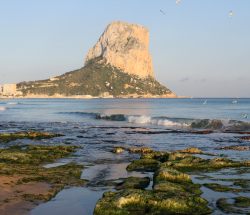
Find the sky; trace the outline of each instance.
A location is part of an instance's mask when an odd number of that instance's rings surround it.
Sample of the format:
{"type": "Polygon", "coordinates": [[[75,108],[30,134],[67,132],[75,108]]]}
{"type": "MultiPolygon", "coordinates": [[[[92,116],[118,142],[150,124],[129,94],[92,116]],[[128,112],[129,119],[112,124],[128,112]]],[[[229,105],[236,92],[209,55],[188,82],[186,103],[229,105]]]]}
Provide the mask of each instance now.
{"type": "Polygon", "coordinates": [[[65,73],[82,67],[88,50],[94,45],[105,28],[110,22],[119,20],[146,26],[150,32],[150,50],[153,60],[155,76],[163,84],[179,95],[198,97],[250,97],[250,0],[182,0],[177,5],[175,0],[38,0],[0,0],[0,83],[15,83],[23,81],[44,79],[65,73]],[[229,15],[232,10],[233,16],[229,15]]]}

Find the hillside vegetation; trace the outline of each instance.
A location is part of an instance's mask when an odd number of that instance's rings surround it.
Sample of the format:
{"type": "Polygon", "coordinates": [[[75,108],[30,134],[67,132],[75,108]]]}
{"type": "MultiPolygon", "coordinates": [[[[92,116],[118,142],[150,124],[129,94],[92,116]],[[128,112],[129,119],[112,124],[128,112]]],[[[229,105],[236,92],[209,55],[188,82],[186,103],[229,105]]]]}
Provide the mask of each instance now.
{"type": "Polygon", "coordinates": [[[86,95],[105,97],[109,96],[120,97],[124,97],[132,95],[136,95],[140,96],[147,95],[160,96],[169,94],[173,93],[169,89],[162,85],[152,77],[145,78],[141,78],[138,76],[125,73],[116,68],[106,64],[102,64],[98,62],[98,59],[90,61],[85,67],[78,70],[72,71],[56,77],[54,78],[38,81],[22,82],[17,85],[18,90],[22,92],[24,96],[31,95],[29,94],[38,95],[46,95],[50,96],[57,95],[71,96],[86,95]]]}

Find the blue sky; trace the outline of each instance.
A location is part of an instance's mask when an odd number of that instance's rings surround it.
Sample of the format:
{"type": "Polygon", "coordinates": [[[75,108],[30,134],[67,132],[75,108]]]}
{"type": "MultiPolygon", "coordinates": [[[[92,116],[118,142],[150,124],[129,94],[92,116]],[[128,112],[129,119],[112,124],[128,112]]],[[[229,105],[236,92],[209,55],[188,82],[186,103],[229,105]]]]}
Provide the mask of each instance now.
{"type": "Polygon", "coordinates": [[[155,74],[158,80],[180,95],[216,97],[250,97],[250,0],[183,0],[177,5],[174,0],[66,0],[0,0],[0,82],[5,83],[44,79],[53,76],[82,67],[85,56],[89,48],[93,46],[108,23],[115,20],[120,20],[145,25],[150,31],[150,49],[153,59],[155,74]],[[234,14],[231,18],[228,13],[232,10],[234,14]],[[166,15],[161,14],[160,10],[165,11],[166,15]]]}

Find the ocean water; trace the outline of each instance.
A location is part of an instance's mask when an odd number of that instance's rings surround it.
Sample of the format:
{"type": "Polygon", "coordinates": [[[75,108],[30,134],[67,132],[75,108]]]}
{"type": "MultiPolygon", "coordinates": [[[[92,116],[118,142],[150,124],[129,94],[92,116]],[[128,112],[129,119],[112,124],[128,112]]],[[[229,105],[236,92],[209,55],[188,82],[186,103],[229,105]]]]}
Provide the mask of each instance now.
{"type": "MultiPolygon", "coordinates": [[[[139,156],[127,153],[113,154],[111,151],[114,146],[140,146],[150,147],[156,150],[165,150],[170,151],[192,147],[197,147],[206,152],[224,156],[236,160],[249,160],[250,151],[221,150],[220,147],[237,145],[249,146],[250,142],[239,139],[250,131],[250,99],[91,99],[87,100],[69,99],[12,99],[10,100],[0,100],[0,132],[8,132],[28,130],[40,130],[64,134],[65,136],[51,139],[35,141],[25,140],[12,141],[9,145],[30,143],[35,144],[67,144],[83,146],[70,158],[60,160],[54,164],[47,164],[47,168],[64,164],[73,161],[85,165],[81,178],[89,179],[88,185],[83,188],[69,188],[62,191],[51,201],[40,205],[30,212],[35,215],[44,214],[66,214],[70,211],[74,214],[92,214],[96,202],[105,191],[114,189],[103,184],[105,180],[124,178],[133,175],[143,176],[147,173],[127,173],[126,167],[130,161],[139,156]],[[208,134],[192,133],[201,130],[209,130],[214,132],[208,134]]],[[[220,176],[219,172],[192,176],[194,181],[201,184],[205,183],[213,177],[216,182],[227,174],[232,178],[239,178],[250,179],[250,170],[240,171],[233,169],[227,169],[220,176]]],[[[219,197],[231,198],[240,194],[224,193],[217,193],[203,187],[203,197],[207,199],[214,214],[223,214],[216,206],[216,202],[219,197]]],[[[241,195],[250,196],[250,190],[241,195]]],[[[222,184],[226,182],[220,180],[222,184]]]]}
{"type": "MultiPolygon", "coordinates": [[[[86,119],[94,113],[104,114],[102,115],[122,114],[129,116],[162,117],[176,119],[212,119],[233,120],[246,121],[250,122],[250,99],[88,99],[84,100],[72,99],[22,99],[20,100],[17,99],[13,100],[0,100],[0,114],[1,120],[8,121],[25,121],[60,122],[64,121],[77,122],[86,122],[86,119]]],[[[144,123],[143,119],[140,123],[144,123]]]]}

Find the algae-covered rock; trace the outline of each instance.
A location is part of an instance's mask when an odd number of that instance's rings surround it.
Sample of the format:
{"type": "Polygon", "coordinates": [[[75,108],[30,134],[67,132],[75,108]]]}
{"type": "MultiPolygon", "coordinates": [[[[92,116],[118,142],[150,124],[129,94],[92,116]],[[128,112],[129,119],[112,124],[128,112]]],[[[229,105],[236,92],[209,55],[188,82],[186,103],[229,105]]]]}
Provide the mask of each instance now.
{"type": "Polygon", "coordinates": [[[217,207],[224,212],[230,214],[249,214],[250,212],[250,198],[246,197],[239,196],[239,197],[232,198],[233,202],[228,200],[230,199],[223,198],[219,199],[216,204],[217,204],[217,207]]]}
{"type": "Polygon", "coordinates": [[[192,122],[191,127],[193,128],[202,129],[200,128],[205,129],[219,129],[223,128],[223,124],[221,120],[216,120],[202,119],[204,120],[200,120],[198,121],[192,122]]]}
{"type": "Polygon", "coordinates": [[[165,168],[169,167],[173,169],[186,172],[199,171],[212,171],[221,169],[225,168],[240,167],[246,167],[250,166],[250,161],[234,161],[226,158],[222,158],[218,157],[211,159],[205,159],[191,155],[188,151],[191,152],[201,153],[200,149],[193,148],[195,149],[190,149],[186,149],[185,152],[186,153],[178,151],[170,153],[166,152],[153,152],[142,154],[140,159],[132,162],[127,168],[128,171],[155,171],[159,169],[159,167],[165,168]]]}
{"type": "Polygon", "coordinates": [[[167,167],[161,167],[155,172],[154,177],[154,190],[169,192],[173,192],[174,190],[180,195],[193,195],[198,196],[202,193],[200,189],[200,185],[196,184],[193,183],[190,176],[177,170],[167,167]]]}
{"type": "Polygon", "coordinates": [[[220,169],[224,168],[235,167],[245,167],[250,165],[249,161],[242,161],[244,162],[229,160],[231,159],[223,158],[205,159],[186,154],[187,153],[182,153],[174,152],[169,155],[169,160],[163,164],[166,166],[170,166],[176,169],[183,171],[189,171],[187,172],[199,170],[200,171],[207,171],[220,169]]]}
{"type": "MultiPolygon", "coordinates": [[[[108,192],[103,195],[103,198],[98,201],[95,209],[94,214],[121,215],[126,214],[131,215],[150,214],[154,215],[177,214],[210,214],[211,210],[208,208],[207,201],[199,196],[203,193],[200,189],[201,185],[193,183],[190,176],[185,172],[200,171],[205,171],[216,170],[224,168],[233,167],[249,166],[249,161],[238,162],[224,158],[205,159],[191,155],[192,154],[203,154],[203,152],[196,148],[189,148],[184,150],[172,152],[159,152],[151,151],[144,153],[140,150],[135,151],[141,154],[140,159],[132,161],[127,168],[128,171],[150,171],[154,172],[153,183],[153,190],[143,190],[143,187],[135,187],[137,180],[136,178],[129,178],[122,183],[118,192],[108,192]]],[[[213,184],[204,184],[208,187],[217,191],[226,192],[239,192],[243,190],[217,184],[213,184]]],[[[247,205],[247,200],[238,199],[241,204],[247,205]]],[[[226,205],[227,201],[222,200],[217,204],[226,205]]],[[[249,186],[244,182],[238,181],[234,181],[242,184],[242,186],[249,186]]],[[[238,208],[235,197],[235,204],[238,208]]],[[[236,211],[242,212],[241,210],[237,209],[236,211]]]]}
{"type": "Polygon", "coordinates": [[[248,179],[235,179],[234,178],[233,183],[235,186],[240,186],[240,187],[245,189],[243,190],[247,190],[250,191],[250,180],[248,179]]]}
{"type": "Polygon", "coordinates": [[[52,162],[57,159],[65,157],[74,152],[77,147],[71,146],[28,146],[26,147],[16,146],[5,149],[0,149],[0,174],[5,175],[14,175],[14,174],[22,176],[18,183],[26,183],[32,181],[42,181],[54,184],[62,184],[64,185],[81,183],[84,181],[80,179],[81,171],[84,166],[71,163],[57,167],[49,168],[45,168],[41,165],[45,162],[52,162]]]}
{"type": "Polygon", "coordinates": [[[59,134],[55,134],[47,132],[31,131],[26,131],[28,132],[24,132],[8,133],[1,133],[0,136],[0,142],[8,142],[13,141],[19,139],[33,139],[38,140],[43,139],[47,139],[62,136],[64,135],[59,134]]]}
{"type": "MultiPolygon", "coordinates": [[[[8,180],[11,184],[7,183],[8,195],[13,196],[11,199],[0,199],[0,204],[5,203],[4,201],[8,201],[11,204],[15,204],[17,200],[20,204],[29,202],[35,204],[49,200],[53,197],[66,186],[83,186],[87,181],[80,179],[83,167],[84,166],[73,163],[51,168],[42,167],[45,162],[52,162],[57,159],[65,157],[74,152],[77,147],[71,146],[27,146],[23,147],[19,146],[12,147],[0,150],[0,180],[8,180]],[[19,188],[23,191],[19,193],[16,193],[19,188]],[[33,190],[33,193],[28,191],[33,190]]],[[[0,185],[4,187],[4,184],[0,185]]]]}
{"type": "Polygon", "coordinates": [[[232,187],[219,184],[215,183],[207,183],[202,185],[208,188],[217,192],[241,192],[244,190],[235,188],[232,187]]]}
{"type": "Polygon", "coordinates": [[[125,115],[121,114],[104,115],[99,114],[97,114],[96,117],[96,119],[99,119],[113,121],[125,121],[126,119],[125,115]]]}
{"type": "Polygon", "coordinates": [[[204,152],[203,151],[199,149],[194,147],[191,147],[189,148],[184,149],[182,150],[177,151],[183,153],[196,154],[203,154],[204,152]]]}
{"type": "Polygon", "coordinates": [[[238,196],[240,197],[235,197],[235,206],[245,208],[250,207],[250,198],[246,197],[238,196]]]}
{"type": "Polygon", "coordinates": [[[172,168],[162,167],[155,173],[154,177],[155,181],[166,181],[178,183],[186,183],[191,182],[191,179],[189,175],[178,171],[172,168]]]}
{"type": "Polygon", "coordinates": [[[250,150],[250,146],[235,145],[233,146],[227,146],[219,148],[219,149],[224,150],[229,150],[242,151],[246,151],[250,150]]]}
{"type": "Polygon", "coordinates": [[[96,215],[113,215],[118,214],[122,215],[129,214],[134,215],[153,214],[157,215],[164,214],[209,214],[210,210],[207,206],[207,202],[203,199],[199,197],[188,196],[175,196],[171,195],[167,192],[157,192],[146,190],[136,190],[133,189],[129,190],[123,190],[119,192],[109,192],[104,194],[102,199],[97,202],[94,213],[96,215]]]}
{"type": "Polygon", "coordinates": [[[139,153],[143,154],[152,153],[153,151],[151,148],[147,147],[132,147],[128,149],[130,153],[139,153]]]}
{"type": "Polygon", "coordinates": [[[160,163],[159,161],[152,159],[138,159],[140,160],[135,160],[127,166],[127,170],[130,171],[148,171],[150,172],[154,171],[159,167],[160,163]]]}
{"type": "Polygon", "coordinates": [[[122,147],[116,147],[111,151],[114,153],[119,154],[125,151],[126,150],[122,147]]]}
{"type": "Polygon", "coordinates": [[[167,152],[154,151],[152,152],[146,153],[141,155],[141,159],[154,159],[160,162],[164,162],[168,160],[169,158],[169,153],[167,152]]]}
{"type": "MultiPolygon", "coordinates": [[[[26,168],[26,170],[29,174],[26,175],[17,182],[20,183],[27,183],[33,181],[46,182],[54,186],[54,187],[58,187],[60,188],[66,186],[79,186],[83,185],[87,181],[80,179],[83,167],[84,166],[73,163],[69,163],[64,165],[56,167],[50,168],[45,168],[41,167],[33,168],[32,167],[26,168]]],[[[17,171],[18,174],[21,174],[21,172],[17,171]]],[[[21,168],[25,171],[25,167],[21,168]]]]}
{"type": "Polygon", "coordinates": [[[240,137],[240,139],[246,141],[250,141],[250,136],[244,136],[240,137]]]}
{"type": "MultiPolygon", "coordinates": [[[[154,181],[153,190],[129,189],[133,186],[125,187],[127,186],[120,187],[122,190],[118,192],[108,192],[104,194],[102,199],[97,202],[94,214],[97,215],[101,214],[104,215],[121,214],[119,215],[128,214],[134,215],[151,214],[159,215],[162,214],[208,214],[211,212],[207,205],[207,201],[200,197],[201,193],[200,186],[193,183],[189,175],[169,167],[160,167],[160,162],[157,160],[157,169],[154,174],[154,181]]],[[[145,164],[145,159],[136,160],[136,164],[145,164]]],[[[137,178],[128,178],[128,183],[134,182],[137,178]]],[[[150,164],[153,159],[148,159],[150,164]]],[[[130,164],[135,165],[135,161],[130,164]]]]}
{"type": "Polygon", "coordinates": [[[181,184],[171,182],[167,181],[158,181],[154,183],[154,188],[153,186],[154,191],[165,192],[174,193],[172,194],[177,193],[184,193],[185,191],[185,190],[181,184]]]}
{"type": "Polygon", "coordinates": [[[39,164],[43,162],[51,162],[55,160],[66,156],[74,152],[77,147],[73,146],[32,146],[30,145],[25,147],[17,146],[12,147],[5,149],[0,149],[0,162],[20,164],[39,164]]]}
{"type": "Polygon", "coordinates": [[[176,151],[178,152],[173,152],[169,154],[168,162],[169,161],[174,161],[181,160],[185,158],[192,158],[190,157],[198,158],[196,157],[195,157],[191,155],[190,155],[187,153],[183,153],[176,151]]]}
{"type": "Polygon", "coordinates": [[[144,178],[136,177],[130,177],[128,178],[127,178],[122,182],[118,184],[117,184],[116,188],[117,190],[126,189],[142,189],[146,188],[149,184],[150,182],[150,178],[148,177],[142,177],[144,178]]]}

